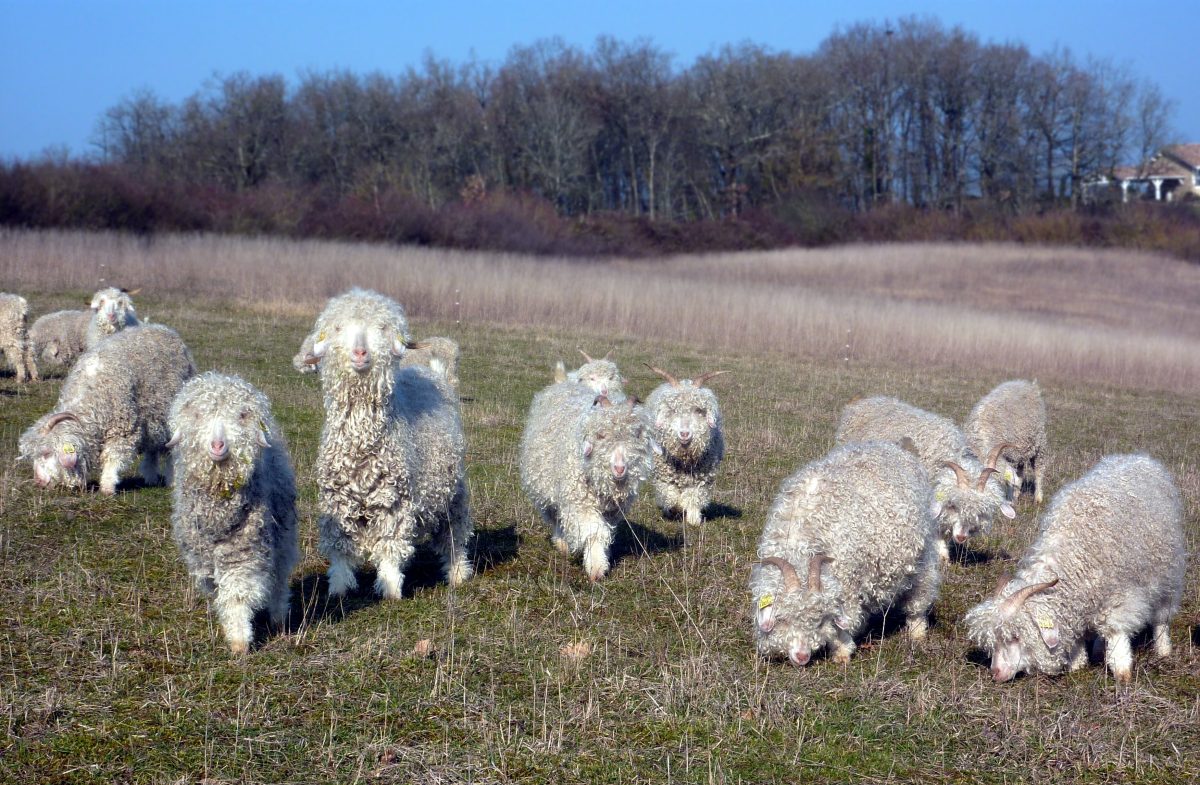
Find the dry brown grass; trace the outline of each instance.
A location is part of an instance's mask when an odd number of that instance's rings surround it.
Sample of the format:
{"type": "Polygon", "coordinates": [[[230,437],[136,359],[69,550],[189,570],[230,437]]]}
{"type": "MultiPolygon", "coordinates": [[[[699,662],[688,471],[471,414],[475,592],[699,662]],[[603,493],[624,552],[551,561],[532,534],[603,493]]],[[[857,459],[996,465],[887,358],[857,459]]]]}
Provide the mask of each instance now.
{"type": "Polygon", "coordinates": [[[982,369],[1020,375],[1185,392],[1200,387],[1200,266],[1161,256],[1122,252],[993,245],[884,245],[671,258],[664,261],[611,260],[586,262],[361,244],[192,236],[143,239],[109,233],[0,231],[0,286],[23,291],[93,290],[103,281],[143,287],[160,294],[213,295],[287,315],[312,312],[319,301],[352,285],[370,286],[400,299],[417,317],[503,324],[576,328],[623,337],[637,336],[690,343],[701,348],[747,350],[855,362],[982,369]]]}

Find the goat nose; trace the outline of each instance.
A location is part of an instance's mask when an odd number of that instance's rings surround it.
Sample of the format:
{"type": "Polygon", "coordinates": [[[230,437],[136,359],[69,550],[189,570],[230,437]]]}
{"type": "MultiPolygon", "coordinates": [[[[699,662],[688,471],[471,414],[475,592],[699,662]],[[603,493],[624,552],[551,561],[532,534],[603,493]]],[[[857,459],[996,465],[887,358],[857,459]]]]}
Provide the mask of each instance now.
{"type": "Polygon", "coordinates": [[[953,536],[954,541],[958,544],[964,544],[968,539],[968,535],[961,533],[955,533],[953,536]]]}
{"type": "Polygon", "coordinates": [[[681,430],[679,435],[680,440],[685,443],[691,440],[691,434],[689,430],[681,430]]]}

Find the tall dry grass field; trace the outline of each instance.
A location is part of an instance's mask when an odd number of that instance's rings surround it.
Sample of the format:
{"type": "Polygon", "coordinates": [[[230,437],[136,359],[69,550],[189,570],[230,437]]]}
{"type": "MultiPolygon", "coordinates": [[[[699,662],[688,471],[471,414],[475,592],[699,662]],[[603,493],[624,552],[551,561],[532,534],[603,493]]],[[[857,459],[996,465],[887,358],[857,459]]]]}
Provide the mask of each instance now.
{"type": "Polygon", "coordinates": [[[673,258],[665,261],[613,260],[586,262],[372,245],[182,235],[141,240],[127,235],[0,231],[0,281],[10,288],[39,291],[94,290],[102,280],[143,287],[162,295],[209,295],[244,303],[307,309],[352,285],[370,286],[402,300],[419,317],[468,322],[591,330],[619,337],[648,337],[708,348],[902,366],[984,369],[1002,373],[1185,392],[1200,388],[1200,265],[1152,254],[989,245],[888,245],[673,258]]]}
{"type": "Polygon", "coordinates": [[[169,532],[170,491],[127,482],[116,497],[40,491],[13,458],[19,432],[54,404],[61,378],[22,387],[5,371],[0,384],[0,782],[520,782],[1163,782],[1194,781],[1200,742],[1200,568],[1189,564],[1183,607],[1171,628],[1176,654],[1162,662],[1141,642],[1130,688],[1118,688],[1100,664],[1059,678],[1029,677],[995,686],[960,620],[1034,540],[1039,509],[1026,495],[1014,521],[1003,520],[949,565],[929,639],[914,647],[890,618],[879,619],[847,668],[822,659],[802,670],[758,660],[753,651],[747,579],[765,514],[783,478],[830,448],[839,408],[856,394],[893,394],[961,421],[977,399],[1004,378],[1036,371],[1047,398],[1053,459],[1047,478],[1051,494],[1110,452],[1148,451],[1173,470],[1185,495],[1187,540],[1194,555],[1200,543],[1200,399],[1195,392],[1195,269],[1165,260],[1012,248],[888,247],[638,262],[566,263],[358,246],[196,238],[137,240],[109,235],[9,233],[0,237],[0,288],[26,292],[36,313],[78,305],[100,279],[143,288],[138,310],[181,331],[201,367],[240,373],[267,392],[289,442],[299,481],[302,551],[287,634],[260,636],[248,658],[232,659],[205,604],[192,593],[169,532]],[[440,581],[435,555],[419,551],[402,602],[379,603],[367,591],[330,603],[316,544],[313,463],[323,416],[316,379],[295,374],[289,362],[325,296],[354,283],[396,294],[416,317],[416,335],[447,334],[459,341],[478,576],[454,592],[440,581]],[[577,562],[558,555],[517,484],[516,449],[531,397],[577,348],[613,354],[641,397],[657,383],[643,361],[685,374],[723,367],[733,372],[713,381],[725,411],[730,447],[708,523],[687,539],[643,499],[618,534],[612,574],[592,587],[577,562]]]}

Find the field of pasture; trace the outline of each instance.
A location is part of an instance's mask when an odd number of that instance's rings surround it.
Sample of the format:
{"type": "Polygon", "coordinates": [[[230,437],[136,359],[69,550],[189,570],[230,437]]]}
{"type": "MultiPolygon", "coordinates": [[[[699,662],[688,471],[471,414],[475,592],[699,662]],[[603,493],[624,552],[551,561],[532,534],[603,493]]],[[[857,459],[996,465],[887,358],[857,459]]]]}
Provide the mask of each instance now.
{"type": "Polygon", "coordinates": [[[1028,496],[949,566],[928,640],[914,647],[893,618],[879,619],[848,668],[820,659],[802,671],[754,656],[747,577],[766,512],[783,478],[830,448],[839,408],[856,395],[892,394],[961,421],[977,399],[1006,377],[1038,376],[1048,403],[1051,450],[1047,497],[1110,452],[1147,451],[1172,469],[1184,494],[1189,552],[1200,550],[1200,267],[1160,257],[999,246],[891,246],[630,262],[567,262],[348,245],[195,237],[144,240],[113,235],[0,232],[0,290],[24,293],[36,314],[83,304],[101,281],[142,289],[138,313],[178,329],[202,368],[238,373],[266,391],[287,437],[299,482],[302,564],[294,576],[288,633],[260,636],[247,658],[232,658],[204,601],[195,597],[170,535],[170,491],[128,481],[115,498],[38,490],[27,465],[13,465],[20,431],[54,405],[61,378],[20,386],[6,369],[0,381],[0,781],[23,782],[935,782],[1182,782],[1194,776],[1200,755],[1200,567],[1190,561],[1182,610],[1171,627],[1175,656],[1158,661],[1144,639],[1135,649],[1133,683],[1119,688],[1100,664],[1061,678],[1027,677],[996,686],[960,620],[1033,541],[1039,509],[1028,496]],[[369,593],[370,575],[346,601],[329,601],[317,541],[313,466],[322,418],[318,381],[296,374],[289,363],[325,297],[356,283],[378,288],[409,308],[415,336],[444,334],[458,340],[478,576],[455,591],[444,585],[433,553],[419,551],[400,602],[379,602],[369,593]],[[531,397],[549,381],[554,360],[578,358],[577,349],[613,356],[642,398],[658,383],[643,361],[686,375],[722,368],[732,372],[713,381],[725,413],[729,450],[708,523],[686,537],[644,497],[617,536],[615,565],[606,580],[591,586],[578,563],[555,552],[517,483],[517,445],[531,397]]]}

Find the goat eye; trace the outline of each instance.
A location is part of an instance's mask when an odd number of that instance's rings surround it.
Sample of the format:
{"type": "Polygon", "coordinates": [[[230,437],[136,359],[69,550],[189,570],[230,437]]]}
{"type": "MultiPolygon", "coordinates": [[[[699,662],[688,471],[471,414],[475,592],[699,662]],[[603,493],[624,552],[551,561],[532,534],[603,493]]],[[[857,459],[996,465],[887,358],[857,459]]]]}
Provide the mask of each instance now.
{"type": "Polygon", "coordinates": [[[244,421],[248,419],[251,414],[250,410],[246,409],[241,411],[239,415],[239,418],[244,421]]]}

